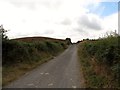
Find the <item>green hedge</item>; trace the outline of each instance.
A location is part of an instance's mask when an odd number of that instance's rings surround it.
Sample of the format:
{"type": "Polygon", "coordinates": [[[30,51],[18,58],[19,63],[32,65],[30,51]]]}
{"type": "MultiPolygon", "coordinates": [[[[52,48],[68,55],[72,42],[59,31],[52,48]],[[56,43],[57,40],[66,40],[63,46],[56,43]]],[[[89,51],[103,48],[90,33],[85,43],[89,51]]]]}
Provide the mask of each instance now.
{"type": "Polygon", "coordinates": [[[114,81],[118,82],[117,85],[118,83],[118,87],[120,87],[120,46],[119,42],[120,40],[120,36],[109,36],[109,37],[101,39],[99,39],[95,41],[93,41],[91,40],[84,43],[84,48],[86,52],[87,50],[87,52],[92,59],[92,57],[96,58],[97,62],[97,63],[102,64],[104,64],[108,66],[111,70],[114,76],[112,77],[114,77],[114,81]]]}
{"type": "Polygon", "coordinates": [[[90,56],[94,56],[98,60],[101,62],[106,63],[108,65],[112,65],[119,62],[120,58],[120,53],[119,55],[120,48],[118,47],[120,47],[118,43],[118,38],[120,38],[120,37],[107,37],[109,38],[102,39],[95,41],[88,41],[85,45],[85,47],[90,56]]]}
{"type": "Polygon", "coordinates": [[[2,61],[3,65],[8,65],[9,63],[9,65],[21,62],[31,62],[39,60],[44,57],[48,56],[52,56],[56,55],[67,47],[65,43],[61,42],[53,42],[49,41],[37,42],[33,42],[31,43],[19,41],[9,40],[4,41],[2,43],[3,53],[2,57],[3,55],[3,59],[2,61]]]}

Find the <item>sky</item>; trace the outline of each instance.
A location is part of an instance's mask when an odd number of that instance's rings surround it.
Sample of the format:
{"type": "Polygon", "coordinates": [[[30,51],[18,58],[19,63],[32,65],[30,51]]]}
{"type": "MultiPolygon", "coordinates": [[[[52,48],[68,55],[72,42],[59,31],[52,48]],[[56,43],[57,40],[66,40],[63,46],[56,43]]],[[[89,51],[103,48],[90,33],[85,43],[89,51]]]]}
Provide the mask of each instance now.
{"type": "Polygon", "coordinates": [[[10,39],[15,38],[25,37],[38,36],[49,37],[63,39],[67,38],[71,38],[72,42],[77,42],[78,40],[87,39],[85,38],[95,39],[101,37],[107,32],[115,31],[116,29],[118,32],[118,1],[120,0],[0,0],[0,12],[1,10],[0,17],[0,25],[2,24],[5,29],[10,30],[6,33],[10,39]]]}

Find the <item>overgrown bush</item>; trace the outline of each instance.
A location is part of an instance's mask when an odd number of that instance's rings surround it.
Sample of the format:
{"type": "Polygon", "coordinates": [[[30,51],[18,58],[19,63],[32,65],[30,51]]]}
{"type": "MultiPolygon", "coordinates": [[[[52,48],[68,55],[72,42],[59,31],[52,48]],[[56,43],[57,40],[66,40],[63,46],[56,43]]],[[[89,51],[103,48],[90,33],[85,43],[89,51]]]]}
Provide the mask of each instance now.
{"type": "Polygon", "coordinates": [[[93,56],[99,60],[99,61],[108,64],[106,65],[111,65],[115,63],[118,63],[120,59],[120,54],[117,52],[120,51],[120,49],[118,45],[119,45],[118,42],[118,38],[116,37],[110,37],[108,38],[102,39],[95,41],[90,41],[85,44],[85,47],[91,57],[93,57],[93,56]]]}
{"type": "Polygon", "coordinates": [[[9,63],[9,65],[21,62],[31,62],[39,60],[41,60],[41,58],[42,58],[49,55],[49,56],[53,56],[58,54],[60,52],[65,49],[64,47],[64,43],[60,42],[62,43],[57,42],[59,43],[49,41],[37,42],[26,42],[11,40],[5,40],[7,41],[3,41],[3,59],[2,61],[3,65],[8,65],[9,63]]]}
{"type": "MultiPolygon", "coordinates": [[[[112,87],[120,87],[120,46],[119,42],[120,40],[120,36],[111,36],[113,35],[109,36],[106,38],[99,39],[94,41],[90,40],[86,42],[84,42],[82,51],[91,57],[91,58],[95,58],[96,61],[94,61],[100,65],[108,66],[107,67],[111,70],[108,72],[111,72],[111,78],[112,76],[111,80],[115,80],[114,81],[115,86],[112,87]]],[[[92,59],[90,59],[89,62],[91,62],[90,60],[92,59]]]]}

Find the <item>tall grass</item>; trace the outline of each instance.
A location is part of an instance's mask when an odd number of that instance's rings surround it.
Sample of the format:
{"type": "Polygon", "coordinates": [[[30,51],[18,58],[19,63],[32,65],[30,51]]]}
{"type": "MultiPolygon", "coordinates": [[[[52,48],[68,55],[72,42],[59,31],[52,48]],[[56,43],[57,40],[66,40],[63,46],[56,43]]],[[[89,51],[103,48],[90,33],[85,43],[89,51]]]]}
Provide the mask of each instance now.
{"type": "Polygon", "coordinates": [[[120,88],[120,43],[119,45],[120,36],[116,36],[110,35],[110,36],[96,40],[92,41],[94,40],[89,40],[82,43],[81,44],[79,47],[79,53],[82,53],[80,54],[79,55],[81,59],[82,57],[82,61],[83,67],[85,70],[86,75],[87,74],[87,77],[86,77],[88,84],[88,86],[93,87],[113,87],[113,88],[115,87],[120,88]],[[89,72],[93,72],[93,74],[91,75],[88,74],[91,73],[89,72]],[[89,67],[87,69],[87,65],[88,63],[89,67]],[[87,70],[89,73],[87,73],[86,74],[87,70]]]}

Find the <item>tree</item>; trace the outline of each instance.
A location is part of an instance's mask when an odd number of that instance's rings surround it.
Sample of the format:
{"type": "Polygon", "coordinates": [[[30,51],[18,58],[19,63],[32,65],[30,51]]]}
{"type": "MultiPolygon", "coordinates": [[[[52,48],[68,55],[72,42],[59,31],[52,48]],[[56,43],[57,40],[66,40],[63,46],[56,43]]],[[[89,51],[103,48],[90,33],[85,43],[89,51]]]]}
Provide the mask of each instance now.
{"type": "Polygon", "coordinates": [[[3,27],[3,25],[1,25],[0,28],[0,38],[3,40],[7,40],[8,38],[8,36],[6,36],[7,29],[6,31],[3,27]]]}
{"type": "Polygon", "coordinates": [[[66,41],[68,45],[72,44],[72,43],[70,38],[66,38],[66,41]]]}

